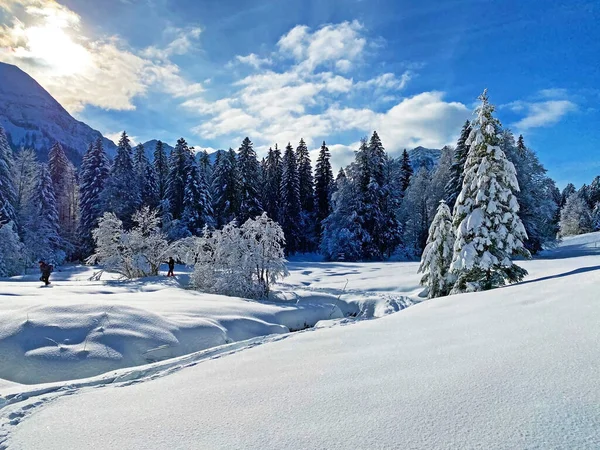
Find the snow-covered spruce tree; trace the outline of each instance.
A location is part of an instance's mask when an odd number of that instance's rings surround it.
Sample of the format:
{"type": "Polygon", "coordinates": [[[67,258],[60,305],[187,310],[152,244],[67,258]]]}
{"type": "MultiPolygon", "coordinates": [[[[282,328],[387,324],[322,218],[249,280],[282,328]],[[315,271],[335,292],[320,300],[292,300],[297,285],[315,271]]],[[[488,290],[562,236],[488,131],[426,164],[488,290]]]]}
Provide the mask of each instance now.
{"type": "Polygon", "coordinates": [[[25,267],[25,250],[23,245],[19,238],[16,227],[13,222],[9,222],[3,225],[0,225],[0,277],[5,277],[17,275],[23,271],[25,267]]]}
{"type": "Polygon", "coordinates": [[[195,158],[185,139],[180,138],[177,143],[169,158],[169,170],[166,183],[166,188],[165,199],[169,201],[170,207],[170,214],[174,220],[181,219],[184,209],[184,200],[185,188],[188,176],[188,170],[190,159],[195,158]]]}
{"type": "Polygon", "coordinates": [[[315,234],[315,227],[316,223],[315,212],[314,180],[310,156],[306,143],[301,139],[296,150],[296,156],[298,163],[299,182],[300,192],[300,199],[302,210],[302,221],[304,228],[299,244],[299,251],[304,252],[308,252],[316,250],[317,242],[317,238],[315,234]]]}
{"type": "Polygon", "coordinates": [[[577,192],[576,188],[572,183],[568,183],[563,190],[561,194],[561,199],[560,206],[562,209],[565,205],[568,198],[573,194],[577,192]]]}
{"type": "Polygon", "coordinates": [[[156,186],[159,202],[165,199],[166,194],[167,182],[169,171],[169,158],[163,143],[161,140],[157,141],[153,156],[153,166],[156,178],[156,186]]]}
{"type": "Polygon", "coordinates": [[[324,140],[316,162],[315,175],[315,201],[317,234],[320,241],[322,232],[322,221],[326,219],[332,211],[331,202],[331,196],[334,183],[334,178],[330,162],[330,152],[324,140]]]}
{"type": "Polygon", "coordinates": [[[528,236],[524,246],[533,254],[540,251],[546,246],[552,246],[555,242],[558,231],[557,214],[559,206],[555,198],[556,184],[546,174],[546,170],[534,152],[525,146],[523,136],[519,136],[516,144],[512,133],[508,130],[504,130],[502,134],[501,147],[505,154],[515,167],[520,190],[515,193],[520,207],[519,216],[522,221],[528,236]]]}
{"type": "Polygon", "coordinates": [[[338,260],[355,261],[361,259],[363,254],[362,244],[364,240],[365,234],[362,224],[362,219],[358,212],[361,208],[358,184],[355,180],[356,167],[353,163],[345,171],[343,176],[338,176],[336,183],[336,190],[331,199],[333,209],[330,215],[322,222],[323,228],[320,250],[326,260],[338,260]]]}
{"type": "Polygon", "coordinates": [[[452,215],[448,206],[442,199],[439,205],[437,212],[430,227],[427,243],[422,255],[420,266],[417,273],[424,273],[420,284],[427,287],[427,294],[429,299],[449,295],[455,281],[454,277],[449,272],[452,261],[455,238],[452,222],[452,215]]]}
{"type": "Polygon", "coordinates": [[[0,225],[13,221],[16,222],[17,216],[14,207],[16,200],[16,193],[11,171],[13,155],[4,130],[0,125],[0,225]]]}
{"type": "Polygon", "coordinates": [[[446,187],[450,179],[451,175],[453,156],[455,152],[454,148],[449,146],[444,146],[440,152],[440,158],[436,168],[431,175],[431,182],[429,186],[427,195],[428,199],[428,213],[429,217],[434,217],[437,211],[439,205],[439,201],[446,198],[446,187]]]}
{"type": "Polygon", "coordinates": [[[170,255],[178,259],[183,253],[180,243],[169,243],[159,226],[158,210],[152,210],[146,206],[133,214],[132,221],[134,225],[129,231],[124,230],[122,221],[118,219],[114,213],[106,212],[99,221],[98,228],[93,230],[96,252],[86,260],[88,264],[98,264],[105,270],[118,273],[129,279],[158,275],[160,266],[170,255]]]}
{"type": "Polygon", "coordinates": [[[198,163],[200,183],[200,188],[203,195],[203,214],[205,225],[211,227],[211,228],[215,226],[215,216],[213,206],[212,188],[211,187],[213,175],[213,170],[208,153],[204,150],[199,153],[198,159],[198,163]]]}
{"type": "Polygon", "coordinates": [[[275,143],[275,149],[269,148],[268,154],[265,163],[264,178],[263,205],[268,216],[274,220],[280,223],[281,191],[283,169],[281,152],[275,143]]]}
{"type": "Polygon", "coordinates": [[[592,212],[592,227],[593,231],[600,231],[600,202],[597,202],[592,212]]]}
{"type": "Polygon", "coordinates": [[[182,221],[187,227],[191,234],[197,236],[201,234],[205,226],[213,226],[212,209],[210,202],[210,198],[206,181],[200,170],[195,158],[190,158],[186,169],[187,175],[184,196],[184,211],[182,217],[182,221]]]}
{"type": "Polygon", "coordinates": [[[148,160],[143,144],[138,144],[134,150],[133,159],[133,166],[136,178],[137,189],[141,197],[141,204],[149,207],[153,209],[157,207],[159,203],[159,198],[157,178],[153,165],[148,160]]]}
{"type": "Polygon", "coordinates": [[[64,243],[69,247],[68,253],[71,254],[74,248],[78,221],[79,204],[79,197],[75,172],[75,168],[66,155],[60,143],[56,142],[52,147],[49,153],[48,167],[52,181],[57,204],[57,208],[59,221],[59,230],[64,243]]]}
{"type": "Polygon", "coordinates": [[[247,136],[243,141],[238,152],[238,170],[240,181],[240,200],[239,213],[237,218],[240,223],[244,223],[248,219],[253,218],[261,214],[263,211],[260,199],[259,185],[260,181],[260,167],[252,143],[247,136]]]}
{"type": "Polygon", "coordinates": [[[132,224],[132,216],[141,204],[141,194],[137,188],[135,181],[136,179],[132,157],[132,150],[129,138],[124,130],[121,136],[115,156],[103,194],[105,211],[113,212],[123,223],[126,229],[130,228],[132,224]]]}
{"type": "Polygon", "coordinates": [[[414,176],[411,176],[409,185],[404,193],[404,197],[400,206],[398,214],[401,223],[402,235],[402,256],[410,259],[419,257],[422,253],[427,243],[428,231],[430,223],[428,190],[429,190],[431,182],[430,174],[425,167],[421,167],[414,176]]]}
{"type": "Polygon", "coordinates": [[[235,222],[231,222],[221,229],[210,232],[206,231],[196,242],[193,258],[196,262],[192,282],[195,288],[207,292],[249,298],[259,298],[267,296],[271,285],[281,278],[288,275],[283,252],[284,239],[283,230],[264,213],[255,219],[249,219],[242,227],[238,227],[235,222]]]}
{"type": "Polygon", "coordinates": [[[52,181],[47,165],[42,163],[31,201],[30,215],[24,229],[23,241],[25,245],[28,263],[32,263],[41,260],[57,265],[62,264],[65,258],[64,245],[60,236],[58,214],[52,181]]]}
{"type": "Polygon", "coordinates": [[[561,211],[560,222],[560,236],[566,236],[577,235],[587,233],[593,231],[593,225],[592,212],[582,194],[577,192],[570,195],[561,211]]]}
{"type": "Polygon", "coordinates": [[[288,143],[283,158],[282,165],[283,169],[280,190],[280,197],[281,201],[280,208],[280,223],[284,232],[286,245],[286,253],[292,254],[298,251],[302,231],[304,227],[302,222],[300,196],[299,177],[296,156],[290,143],[288,143]]]}
{"type": "Polygon", "coordinates": [[[462,189],[465,163],[469,149],[466,142],[471,132],[471,123],[467,120],[463,126],[454,151],[453,159],[450,171],[450,178],[445,187],[446,202],[451,210],[453,209],[457,198],[462,189]]]}
{"type": "Polygon", "coordinates": [[[530,255],[523,245],[528,236],[518,215],[519,205],[515,194],[519,188],[514,166],[508,159],[500,147],[500,122],[492,116],[495,107],[488,102],[487,89],[479,98],[481,104],[475,111],[476,118],[471,122],[472,130],[466,144],[470,146],[465,166],[463,186],[455,207],[453,221],[456,231],[456,240],[451,268],[451,273],[458,277],[451,293],[486,290],[521,280],[528,273],[524,269],[516,265],[511,259],[514,254],[530,255]]]}
{"type": "Polygon", "coordinates": [[[229,149],[229,151],[218,154],[213,173],[212,185],[213,199],[213,208],[217,227],[222,227],[236,218],[239,213],[239,195],[240,188],[236,154],[233,149],[229,149]]]}
{"type": "Polygon", "coordinates": [[[404,149],[401,160],[401,163],[399,171],[399,182],[401,191],[401,195],[403,196],[409,185],[414,172],[410,159],[409,155],[406,149],[404,149]]]}
{"type": "Polygon", "coordinates": [[[19,235],[23,235],[23,228],[30,214],[29,207],[34,194],[33,190],[39,173],[39,166],[34,149],[22,149],[15,154],[14,163],[12,166],[12,177],[16,195],[14,207],[17,218],[17,230],[19,235]]]}
{"type": "Polygon", "coordinates": [[[79,236],[83,254],[88,256],[93,250],[93,242],[91,232],[97,226],[97,222],[103,211],[102,195],[109,176],[109,162],[103,147],[102,141],[99,137],[88,149],[83,159],[80,171],[79,184],[79,236]]]}

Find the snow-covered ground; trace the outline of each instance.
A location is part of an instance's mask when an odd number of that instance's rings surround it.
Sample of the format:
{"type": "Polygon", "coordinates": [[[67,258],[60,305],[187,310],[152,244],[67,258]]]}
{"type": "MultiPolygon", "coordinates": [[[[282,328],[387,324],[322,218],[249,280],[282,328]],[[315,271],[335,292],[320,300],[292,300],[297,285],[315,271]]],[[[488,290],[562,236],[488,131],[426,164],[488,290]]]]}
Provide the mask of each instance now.
{"type": "Polygon", "coordinates": [[[428,448],[600,448],[600,294],[600,233],[567,239],[559,248],[545,253],[539,260],[521,262],[531,273],[522,284],[483,293],[467,294],[422,302],[396,314],[385,314],[401,307],[405,295],[416,300],[419,289],[415,263],[354,264],[350,263],[291,262],[292,276],[277,288],[282,291],[280,302],[251,302],[184,291],[172,281],[158,280],[143,283],[89,282],[83,268],[57,275],[54,288],[41,288],[25,281],[0,282],[0,370],[12,374],[8,381],[0,381],[0,449],[45,449],[120,448],[134,449],[245,448],[428,448]],[[177,355],[176,349],[209,336],[200,325],[203,319],[222,332],[213,342],[217,347],[152,364],[116,370],[84,380],[26,386],[9,381],[66,379],[69,370],[81,377],[83,369],[77,364],[103,361],[101,351],[121,351],[121,358],[169,344],[156,359],[177,355]],[[328,317],[333,309],[333,316],[361,312],[367,317],[382,316],[379,320],[320,322],[318,327],[291,334],[286,331],[328,317]],[[44,322],[44,332],[56,332],[54,342],[40,344],[38,332],[28,341],[22,334],[44,322]],[[72,324],[78,338],[57,332],[72,324]],[[25,342],[31,342],[31,354],[17,351],[25,342]],[[335,300],[348,282],[340,301],[335,300]]]}

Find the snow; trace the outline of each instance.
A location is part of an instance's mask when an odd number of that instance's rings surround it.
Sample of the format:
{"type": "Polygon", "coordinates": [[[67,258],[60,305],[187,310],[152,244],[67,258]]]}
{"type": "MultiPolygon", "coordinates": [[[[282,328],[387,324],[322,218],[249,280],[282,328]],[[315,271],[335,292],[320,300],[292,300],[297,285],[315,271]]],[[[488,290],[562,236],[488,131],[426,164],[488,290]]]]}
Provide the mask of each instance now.
{"type": "MultiPolygon", "coordinates": [[[[120,370],[86,380],[30,386],[0,384],[0,449],[142,448],[146,449],[229,448],[261,449],[266,448],[489,448],[567,448],[590,449],[600,448],[600,390],[596,381],[600,368],[598,344],[600,338],[598,288],[600,281],[600,233],[565,239],[557,249],[545,251],[539,259],[521,262],[530,274],[522,283],[491,291],[445,297],[419,303],[403,311],[374,320],[320,322],[318,327],[300,332],[259,337],[136,368],[120,370]]],[[[156,280],[133,287],[114,282],[93,284],[75,280],[88,274],[67,274],[53,289],[43,290],[48,304],[76,305],[73,298],[94,305],[110,304],[148,307],[173,321],[177,311],[191,321],[192,304],[199,304],[216,315],[237,308],[249,317],[244,301],[192,293],[156,280]],[[97,295],[103,290],[113,295],[97,295]]],[[[348,279],[345,300],[377,293],[417,295],[418,274],[414,263],[358,264],[293,261],[291,277],[279,287],[289,296],[339,293],[348,279]]],[[[15,280],[0,284],[0,291],[14,294],[2,297],[3,314],[41,302],[37,288],[15,280]]],[[[247,302],[257,315],[269,316],[262,308],[282,308],[275,304],[247,302]]]]}

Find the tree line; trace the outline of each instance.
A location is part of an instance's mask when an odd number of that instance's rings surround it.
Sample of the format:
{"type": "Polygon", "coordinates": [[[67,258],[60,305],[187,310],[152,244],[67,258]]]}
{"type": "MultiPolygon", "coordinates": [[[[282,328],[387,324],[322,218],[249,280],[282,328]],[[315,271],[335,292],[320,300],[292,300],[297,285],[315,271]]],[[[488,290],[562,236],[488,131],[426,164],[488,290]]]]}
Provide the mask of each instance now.
{"type": "MultiPolygon", "coordinates": [[[[406,149],[400,158],[390,157],[376,131],[361,141],[354,160],[334,177],[327,145],[323,141],[314,167],[303,139],[294,147],[289,142],[283,151],[276,144],[260,162],[249,138],[244,139],[238,150],[219,151],[211,157],[204,151],[196,153],[182,137],[169,154],[162,142],[158,141],[149,160],[142,145],[132,148],[128,135],[123,131],[113,160],[106,154],[101,140],[91,143],[77,171],[58,142],[51,148],[47,164],[39,164],[32,150],[24,149],[13,152],[8,145],[4,131],[0,129],[0,231],[4,235],[2,273],[7,274],[40,258],[58,263],[66,259],[83,260],[94,252],[93,232],[104,212],[111,212],[122,222],[125,230],[132,228],[134,213],[145,206],[158,212],[161,229],[170,241],[203,234],[204,229],[221,229],[234,220],[240,225],[264,212],[283,228],[286,253],[319,252],[328,260],[416,259],[428,245],[429,229],[438,209],[439,201],[444,200],[451,212],[459,201],[465,182],[467,160],[472,147],[468,142],[474,125],[467,120],[455,147],[443,147],[436,168],[414,167],[406,149]]],[[[558,231],[562,234],[590,231],[599,225],[592,212],[600,197],[600,179],[576,193],[560,192],[533,151],[526,146],[522,136],[516,138],[496,120],[493,125],[498,147],[515,169],[516,184],[513,190],[526,235],[523,240],[526,249],[533,254],[556,241],[558,231]],[[574,228],[573,221],[583,206],[590,218],[574,228]]]]}

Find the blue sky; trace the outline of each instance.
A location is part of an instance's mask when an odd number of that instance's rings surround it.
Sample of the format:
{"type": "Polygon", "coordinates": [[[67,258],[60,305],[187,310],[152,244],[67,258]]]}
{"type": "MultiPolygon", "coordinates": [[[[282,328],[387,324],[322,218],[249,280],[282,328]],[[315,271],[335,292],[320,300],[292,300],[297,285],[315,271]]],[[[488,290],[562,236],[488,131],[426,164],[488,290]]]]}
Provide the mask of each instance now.
{"type": "Polygon", "coordinates": [[[600,85],[600,2],[589,0],[554,1],[398,0],[261,0],[252,2],[239,0],[0,0],[0,60],[18,65],[37,79],[75,116],[112,138],[124,129],[139,142],[156,138],[172,143],[181,135],[198,148],[237,148],[243,136],[250,135],[261,155],[270,145],[296,143],[302,136],[314,150],[326,139],[337,165],[348,163],[359,139],[377,129],[391,154],[416,145],[435,147],[454,142],[464,120],[470,116],[476,98],[486,86],[502,123],[517,133],[523,133],[527,144],[534,149],[561,187],[570,181],[579,185],[600,174],[600,85]]]}

